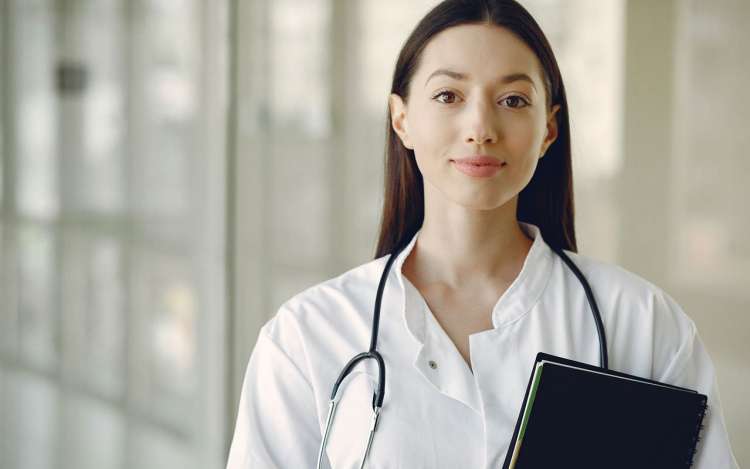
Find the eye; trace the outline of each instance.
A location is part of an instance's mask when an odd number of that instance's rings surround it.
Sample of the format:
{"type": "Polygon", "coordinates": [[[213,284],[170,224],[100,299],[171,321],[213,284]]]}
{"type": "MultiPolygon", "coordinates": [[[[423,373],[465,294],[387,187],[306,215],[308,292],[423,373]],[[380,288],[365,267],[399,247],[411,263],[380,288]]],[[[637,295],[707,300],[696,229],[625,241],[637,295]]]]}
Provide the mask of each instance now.
{"type": "Polygon", "coordinates": [[[450,91],[442,91],[431,98],[433,99],[444,104],[452,104],[453,102],[454,101],[449,101],[441,100],[440,98],[441,96],[445,96],[449,98],[452,97],[454,100],[456,96],[454,93],[450,91]]]}
{"type": "Polygon", "coordinates": [[[528,101],[522,97],[517,95],[511,95],[501,100],[501,103],[505,102],[510,108],[520,108],[525,107],[529,105],[528,101]]]}

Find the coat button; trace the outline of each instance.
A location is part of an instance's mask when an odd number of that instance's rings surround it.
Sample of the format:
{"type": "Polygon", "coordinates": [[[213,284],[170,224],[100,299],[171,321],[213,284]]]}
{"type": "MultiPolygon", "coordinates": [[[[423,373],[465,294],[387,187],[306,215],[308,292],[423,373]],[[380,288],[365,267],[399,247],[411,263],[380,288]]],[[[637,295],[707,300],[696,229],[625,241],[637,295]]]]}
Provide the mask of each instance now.
{"type": "Polygon", "coordinates": [[[428,363],[431,369],[437,369],[437,363],[435,361],[431,360],[428,363]]]}

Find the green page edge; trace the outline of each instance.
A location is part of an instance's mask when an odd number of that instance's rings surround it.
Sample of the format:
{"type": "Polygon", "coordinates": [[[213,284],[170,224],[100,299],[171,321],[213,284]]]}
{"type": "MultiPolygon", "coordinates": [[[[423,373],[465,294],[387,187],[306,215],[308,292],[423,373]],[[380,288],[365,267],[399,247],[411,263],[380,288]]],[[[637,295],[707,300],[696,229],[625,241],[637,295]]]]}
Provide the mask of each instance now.
{"type": "Polygon", "coordinates": [[[519,434],[518,441],[523,440],[532,408],[540,381],[543,369],[544,362],[540,362],[537,368],[527,404],[523,419],[521,428],[519,434]]]}
{"type": "Polygon", "coordinates": [[[521,427],[514,447],[509,468],[512,469],[515,467],[527,426],[531,411],[536,395],[538,386],[540,382],[540,379],[544,362],[540,362],[536,366],[530,392],[524,408],[524,414],[523,414],[521,427]]]}

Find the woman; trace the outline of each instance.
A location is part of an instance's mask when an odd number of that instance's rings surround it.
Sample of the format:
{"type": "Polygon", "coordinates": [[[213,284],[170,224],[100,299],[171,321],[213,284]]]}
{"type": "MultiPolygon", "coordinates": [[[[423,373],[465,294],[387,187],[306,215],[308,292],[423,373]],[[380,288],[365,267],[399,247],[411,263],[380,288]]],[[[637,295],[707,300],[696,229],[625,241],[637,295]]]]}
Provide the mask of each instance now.
{"type": "MultiPolygon", "coordinates": [[[[700,468],[736,468],[721,412],[714,368],[692,322],[670,296],[652,284],[620,268],[577,255],[574,226],[569,127],[566,97],[558,66],[546,38],[530,15],[513,0],[446,0],[429,12],[407,40],[397,62],[390,94],[384,208],[376,259],[298,294],[285,303],[261,331],[247,368],[228,468],[314,468],[325,427],[331,388],[343,366],[356,354],[367,350],[373,320],[372,309],[378,282],[391,252],[398,251],[384,287],[378,344],[387,372],[384,401],[367,468],[469,468],[500,467],[507,451],[535,355],[540,351],[598,365],[600,344],[582,286],[551,248],[565,249],[590,282],[601,310],[612,369],[692,388],[709,395],[710,409],[695,465],[700,468]]],[[[360,468],[372,420],[372,396],[377,384],[377,364],[371,360],[360,363],[340,385],[337,409],[322,467],[360,468]]]]}

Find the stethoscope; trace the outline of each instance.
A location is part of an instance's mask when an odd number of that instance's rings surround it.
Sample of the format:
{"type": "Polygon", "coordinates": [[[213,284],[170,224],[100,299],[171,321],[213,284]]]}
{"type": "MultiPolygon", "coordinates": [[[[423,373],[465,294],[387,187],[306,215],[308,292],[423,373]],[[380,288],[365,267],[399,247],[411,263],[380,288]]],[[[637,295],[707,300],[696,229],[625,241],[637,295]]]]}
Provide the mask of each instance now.
{"type": "MultiPolygon", "coordinates": [[[[325,430],[318,454],[317,469],[321,468],[323,456],[328,440],[336,408],[338,402],[336,398],[340,384],[360,361],[372,359],[378,364],[378,385],[377,390],[373,395],[373,413],[368,440],[360,468],[364,468],[372,443],[377,426],[384,396],[385,386],[385,365],[382,357],[376,349],[377,343],[382,295],[390,268],[397,255],[406,246],[404,245],[391,254],[385,266],[379,282],[375,302],[370,346],[369,351],[358,354],[349,361],[339,375],[333,387],[330,398],[325,430]]],[[[595,321],[600,347],[600,366],[605,369],[609,368],[605,333],[599,310],[590,286],[584,275],[561,249],[552,249],[571,270],[582,285],[595,321]]]]}

